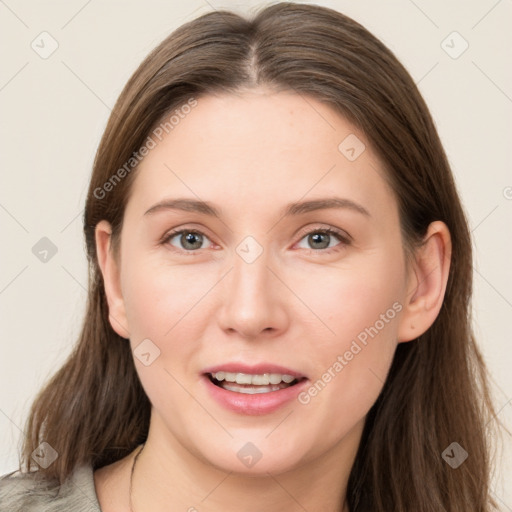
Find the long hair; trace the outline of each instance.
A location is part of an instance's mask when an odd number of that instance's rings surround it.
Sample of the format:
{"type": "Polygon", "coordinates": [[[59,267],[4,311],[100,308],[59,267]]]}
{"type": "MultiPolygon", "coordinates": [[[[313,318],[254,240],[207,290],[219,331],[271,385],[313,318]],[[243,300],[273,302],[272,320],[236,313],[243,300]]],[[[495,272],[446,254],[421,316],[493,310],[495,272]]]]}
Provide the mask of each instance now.
{"type": "Polygon", "coordinates": [[[128,81],[112,111],[95,158],[83,221],[89,268],[87,309],[78,341],[69,358],[37,396],[29,414],[20,464],[29,467],[31,452],[44,440],[60,454],[54,463],[39,472],[62,483],[78,465],[88,464],[96,469],[125,457],[147,438],[151,405],[138,379],[129,343],[114,331],[109,322],[104,285],[97,258],[94,233],[96,224],[104,218],[112,225],[114,247],[117,252],[123,217],[140,156],[157,126],[176,116],[210,93],[238,91],[264,85],[275,90],[287,90],[322,101],[361,129],[379,156],[398,202],[404,249],[417,247],[431,222],[439,220],[447,224],[452,238],[452,259],[444,301],[440,313],[429,330],[415,340],[398,345],[390,371],[382,391],[368,415],[358,453],[349,478],[347,493],[350,512],[442,512],[488,512],[494,507],[490,491],[491,447],[485,426],[494,415],[486,369],[471,328],[472,248],[468,225],[447,158],[428,109],[410,75],[386,46],[354,20],[326,7],[286,2],[270,5],[248,19],[225,10],[208,13],[179,27],[151,52],[128,81]],[[470,455],[456,470],[442,458],[442,451],[457,441],[470,455]]]}

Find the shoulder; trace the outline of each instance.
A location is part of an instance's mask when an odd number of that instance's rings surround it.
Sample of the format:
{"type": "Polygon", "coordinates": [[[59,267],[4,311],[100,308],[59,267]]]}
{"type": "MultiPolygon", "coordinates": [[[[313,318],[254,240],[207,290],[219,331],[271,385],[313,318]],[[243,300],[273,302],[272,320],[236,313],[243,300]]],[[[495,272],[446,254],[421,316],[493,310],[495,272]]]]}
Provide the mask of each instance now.
{"type": "Polygon", "coordinates": [[[0,512],[67,512],[71,509],[75,512],[101,512],[94,485],[93,471],[91,466],[81,466],[75,470],[69,478],[60,486],[55,482],[42,478],[38,472],[26,473],[16,471],[0,476],[0,512]]]}

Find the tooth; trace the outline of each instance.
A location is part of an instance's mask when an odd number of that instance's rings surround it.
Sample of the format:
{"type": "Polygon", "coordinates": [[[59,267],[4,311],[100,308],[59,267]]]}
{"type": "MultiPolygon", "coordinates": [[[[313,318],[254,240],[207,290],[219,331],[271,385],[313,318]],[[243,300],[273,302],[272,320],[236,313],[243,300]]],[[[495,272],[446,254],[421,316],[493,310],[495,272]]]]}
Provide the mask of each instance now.
{"type": "Polygon", "coordinates": [[[237,373],[236,376],[236,383],[241,384],[251,384],[253,379],[252,375],[251,374],[237,373]]]}
{"type": "Polygon", "coordinates": [[[267,386],[271,385],[274,386],[283,382],[289,385],[296,378],[287,374],[268,373],[262,374],[256,374],[234,373],[222,371],[211,374],[215,379],[220,382],[224,380],[228,382],[246,385],[263,386],[267,386]]]}
{"type": "Polygon", "coordinates": [[[252,378],[252,384],[257,385],[268,385],[269,383],[269,374],[265,374],[261,375],[254,375],[252,378]]]}
{"type": "Polygon", "coordinates": [[[271,373],[269,376],[269,378],[270,384],[274,384],[275,385],[280,383],[281,381],[281,374],[277,374],[271,373]]]}
{"type": "Polygon", "coordinates": [[[280,390],[281,388],[278,386],[272,386],[250,387],[240,387],[235,384],[224,384],[223,387],[224,389],[244,394],[253,394],[266,393],[280,390]]]}

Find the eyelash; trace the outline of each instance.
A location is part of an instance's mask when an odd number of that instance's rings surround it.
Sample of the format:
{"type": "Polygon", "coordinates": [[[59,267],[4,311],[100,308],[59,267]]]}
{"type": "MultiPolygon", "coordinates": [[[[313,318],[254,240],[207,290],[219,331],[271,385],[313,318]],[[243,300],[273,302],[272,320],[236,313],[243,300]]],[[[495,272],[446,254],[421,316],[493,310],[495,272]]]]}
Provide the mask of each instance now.
{"type": "MultiPolygon", "coordinates": [[[[307,232],[301,237],[299,241],[312,234],[316,234],[318,233],[331,235],[337,238],[342,243],[327,249],[304,249],[310,253],[314,253],[318,255],[318,253],[329,254],[340,251],[346,246],[350,245],[350,239],[341,232],[333,228],[317,228],[307,232]]],[[[180,249],[173,246],[168,242],[177,235],[185,233],[190,234],[199,234],[209,239],[205,234],[198,230],[182,228],[180,229],[174,230],[165,234],[161,241],[163,245],[167,244],[171,246],[173,251],[184,253],[188,256],[197,256],[200,250],[198,249],[189,251],[180,249]]]]}

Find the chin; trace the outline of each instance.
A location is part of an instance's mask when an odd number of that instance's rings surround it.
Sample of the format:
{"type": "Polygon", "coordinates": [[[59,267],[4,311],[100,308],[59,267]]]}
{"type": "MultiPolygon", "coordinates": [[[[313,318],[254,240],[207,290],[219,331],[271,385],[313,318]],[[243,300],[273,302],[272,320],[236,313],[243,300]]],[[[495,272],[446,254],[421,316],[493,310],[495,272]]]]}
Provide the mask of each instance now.
{"type": "Polygon", "coordinates": [[[268,472],[274,475],[290,471],[296,468],[304,461],[306,453],[298,452],[296,446],[305,446],[298,441],[292,446],[285,446],[276,438],[277,443],[265,438],[269,431],[259,436],[250,435],[251,439],[261,439],[261,441],[245,441],[249,436],[237,436],[223,445],[219,443],[212,444],[212,439],[205,439],[205,445],[196,445],[197,452],[204,461],[224,472],[231,472],[247,476],[268,477],[268,472]]]}

